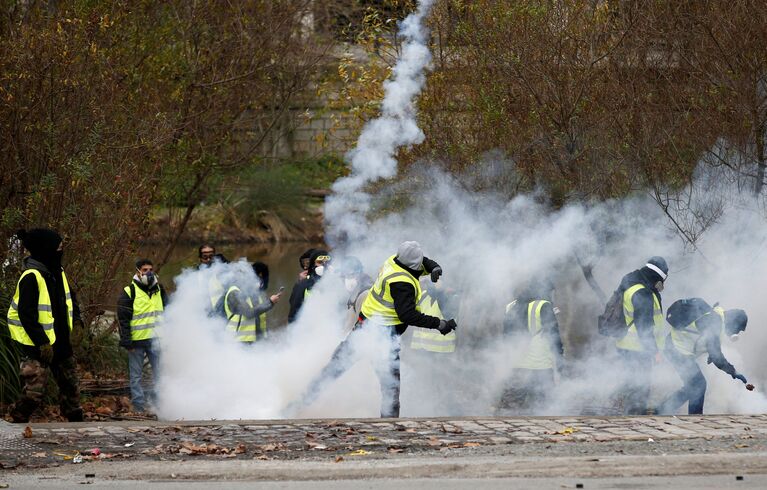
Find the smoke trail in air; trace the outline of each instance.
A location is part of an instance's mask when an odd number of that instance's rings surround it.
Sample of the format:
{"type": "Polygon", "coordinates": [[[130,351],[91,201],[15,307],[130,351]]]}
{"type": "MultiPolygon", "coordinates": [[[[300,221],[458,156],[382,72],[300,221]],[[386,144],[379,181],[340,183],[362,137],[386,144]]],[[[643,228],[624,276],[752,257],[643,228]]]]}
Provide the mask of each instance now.
{"type": "Polygon", "coordinates": [[[346,155],[353,169],[349,176],[338,180],[333,186],[334,194],[326,201],[327,239],[332,242],[354,240],[364,236],[367,229],[366,214],[370,207],[370,195],[365,192],[365,186],[382,178],[390,178],[396,175],[397,169],[396,152],[401,147],[421,143],[425,137],[417,125],[414,100],[421,91],[425,82],[425,71],[432,58],[427,45],[428,32],[423,23],[433,4],[433,0],[421,0],[416,10],[401,23],[399,35],[405,39],[400,56],[393,70],[391,79],[384,83],[384,96],[380,116],[367,123],[359,137],[355,148],[346,155]]]}

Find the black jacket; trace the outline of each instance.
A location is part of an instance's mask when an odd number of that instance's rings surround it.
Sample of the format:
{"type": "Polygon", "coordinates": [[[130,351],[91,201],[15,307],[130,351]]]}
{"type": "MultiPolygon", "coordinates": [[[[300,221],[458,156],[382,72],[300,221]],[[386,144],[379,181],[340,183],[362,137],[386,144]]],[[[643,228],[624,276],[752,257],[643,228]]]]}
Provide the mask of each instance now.
{"type": "MultiPolygon", "coordinates": [[[[721,317],[715,313],[711,313],[696,320],[695,324],[701,336],[700,340],[706,348],[708,356],[708,362],[713,364],[718,368],[729,375],[733,376],[738,372],[735,368],[725,357],[721,349],[721,343],[720,336],[723,328],[722,324],[721,317]]],[[[673,345],[669,338],[666,344],[669,346],[673,345]]]]}
{"type": "Polygon", "coordinates": [[[624,276],[621,282],[620,288],[624,291],[637,284],[641,284],[646,287],[641,289],[634,294],[632,298],[632,303],[634,307],[634,323],[644,352],[649,355],[654,355],[658,352],[656,340],[654,334],[654,305],[653,296],[657,297],[659,305],[662,307],[661,296],[655,287],[655,284],[663,279],[657,273],[646,267],[643,267],[624,276]]]}
{"type": "Polygon", "coordinates": [[[289,300],[290,307],[288,317],[288,322],[291,323],[295,320],[304,302],[306,291],[310,291],[319,279],[315,276],[310,275],[310,276],[304,279],[297,281],[292,290],[289,300]]]}
{"type": "MultiPolygon", "coordinates": [[[[24,261],[24,270],[33,269],[40,271],[50,295],[56,340],[54,344],[54,360],[62,360],[72,356],[66,299],[61,272],[52,273],[46,265],[28,256],[24,261]]],[[[22,350],[27,357],[39,360],[40,356],[39,346],[50,344],[42,326],[38,321],[38,307],[39,291],[35,276],[30,274],[24,277],[19,283],[19,297],[18,306],[19,318],[25,331],[36,346],[22,346],[22,350]]],[[[74,291],[70,289],[72,295],[74,322],[81,322],[80,311],[74,291]]]]}
{"type": "MultiPolygon", "coordinates": [[[[416,293],[415,289],[411,284],[404,282],[396,282],[390,285],[390,288],[395,310],[402,323],[395,326],[397,334],[400,335],[404,333],[409,325],[417,327],[432,329],[438,329],[440,325],[440,319],[432,316],[426,315],[416,310],[416,293]]],[[[423,261],[423,269],[416,271],[405,266],[395,258],[395,263],[404,269],[417,280],[423,275],[429,273],[435,268],[440,266],[435,262],[424,256],[423,261]]]]}
{"type": "MultiPolygon", "coordinates": [[[[117,300],[117,315],[120,333],[120,346],[129,349],[134,347],[149,346],[153,339],[148,339],[136,341],[131,340],[131,330],[130,325],[133,315],[133,305],[135,297],[135,290],[132,298],[124,289],[117,300]]],[[[155,294],[160,294],[162,299],[163,307],[167,306],[167,295],[161,284],[157,283],[151,288],[134,279],[129,287],[138,288],[147,293],[150,298],[155,294]]]]}

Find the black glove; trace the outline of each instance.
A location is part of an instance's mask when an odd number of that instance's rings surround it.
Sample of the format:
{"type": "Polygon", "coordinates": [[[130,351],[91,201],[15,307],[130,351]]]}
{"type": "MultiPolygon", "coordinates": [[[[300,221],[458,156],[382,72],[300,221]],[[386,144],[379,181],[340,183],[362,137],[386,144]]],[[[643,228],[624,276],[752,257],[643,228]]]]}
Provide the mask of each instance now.
{"type": "Polygon", "coordinates": [[[53,348],[51,344],[47,344],[40,347],[40,355],[41,361],[45,364],[50,365],[53,359],[54,355],[53,348]]]}
{"type": "Polygon", "coordinates": [[[737,374],[732,375],[733,379],[737,379],[741,381],[745,384],[747,384],[747,380],[745,376],[739,373],[735,373],[737,374]]]}
{"type": "Polygon", "coordinates": [[[432,270],[430,274],[431,276],[431,282],[436,283],[441,275],[442,275],[442,271],[441,267],[437,266],[432,270]]]}
{"type": "Polygon", "coordinates": [[[447,321],[443,320],[440,320],[440,325],[438,329],[442,335],[446,335],[452,331],[456,329],[457,325],[454,319],[451,319],[447,321]]]}

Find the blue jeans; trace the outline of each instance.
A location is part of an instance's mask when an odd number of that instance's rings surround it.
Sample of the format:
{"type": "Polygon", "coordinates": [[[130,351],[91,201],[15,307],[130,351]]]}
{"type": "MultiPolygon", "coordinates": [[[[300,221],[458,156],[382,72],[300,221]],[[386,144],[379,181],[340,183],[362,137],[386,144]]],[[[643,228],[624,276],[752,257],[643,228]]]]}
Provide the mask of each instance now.
{"type": "Polygon", "coordinates": [[[672,347],[666,349],[666,355],[671,361],[682,381],[684,385],[679,390],[668,397],[661,405],[658,410],[659,414],[664,415],[673,415],[686,401],[688,404],[688,414],[702,414],[707,386],[707,382],[694,357],[683,356],[672,347]]]}
{"type": "Polygon", "coordinates": [[[130,385],[131,393],[131,401],[134,411],[144,411],[145,407],[145,402],[144,391],[141,385],[142,374],[143,372],[144,359],[148,358],[152,370],[154,385],[156,386],[157,382],[158,364],[158,353],[151,342],[146,345],[133,346],[128,352],[130,385]]]}

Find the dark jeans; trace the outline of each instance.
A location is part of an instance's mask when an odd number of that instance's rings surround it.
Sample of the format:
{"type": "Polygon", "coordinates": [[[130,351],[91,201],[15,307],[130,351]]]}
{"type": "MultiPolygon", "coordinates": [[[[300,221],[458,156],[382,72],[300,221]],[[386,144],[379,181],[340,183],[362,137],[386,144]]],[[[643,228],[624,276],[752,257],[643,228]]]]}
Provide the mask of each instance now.
{"type": "Polygon", "coordinates": [[[707,384],[703,374],[694,358],[682,355],[675,349],[671,348],[666,350],[666,356],[671,362],[683,382],[683,387],[671,395],[659,406],[658,410],[659,414],[666,415],[673,415],[686,402],[688,402],[688,414],[702,414],[707,384]]]}
{"type": "Polygon", "coordinates": [[[547,401],[555,386],[553,369],[514,369],[503,393],[498,408],[498,414],[535,414],[547,401]]]}
{"type": "Polygon", "coordinates": [[[39,361],[27,358],[23,359],[20,365],[20,374],[23,384],[21,398],[11,407],[11,416],[15,422],[28,422],[31,415],[38,407],[42,403],[48,378],[48,370],[52,374],[59,390],[59,401],[61,412],[69,421],[83,421],[83,413],[80,403],[80,397],[74,357],[68,357],[60,360],[56,360],[49,366],[45,365],[39,361]]]}
{"type": "Polygon", "coordinates": [[[620,373],[622,377],[622,383],[616,395],[623,400],[623,414],[628,415],[646,415],[648,411],[648,404],[650,392],[653,357],[646,353],[621,349],[617,349],[618,357],[621,366],[620,373]]]}
{"type": "Polygon", "coordinates": [[[146,402],[143,388],[141,384],[144,363],[144,359],[148,358],[152,370],[154,385],[155,387],[157,383],[158,363],[158,355],[153,342],[132,347],[128,352],[130,385],[131,393],[131,402],[134,411],[141,412],[145,410],[146,406],[146,402]]]}
{"type": "Polygon", "coordinates": [[[324,389],[344,374],[358,359],[354,343],[356,337],[365,328],[386,328],[390,336],[390,350],[387,364],[375,366],[375,371],[379,381],[382,396],[381,405],[381,418],[399,418],[400,408],[400,340],[393,327],[378,326],[372,325],[368,327],[363,323],[359,323],[339,345],[335,350],[329,362],[311,383],[300,401],[299,406],[293,408],[305,407],[313,403],[324,389]]]}

